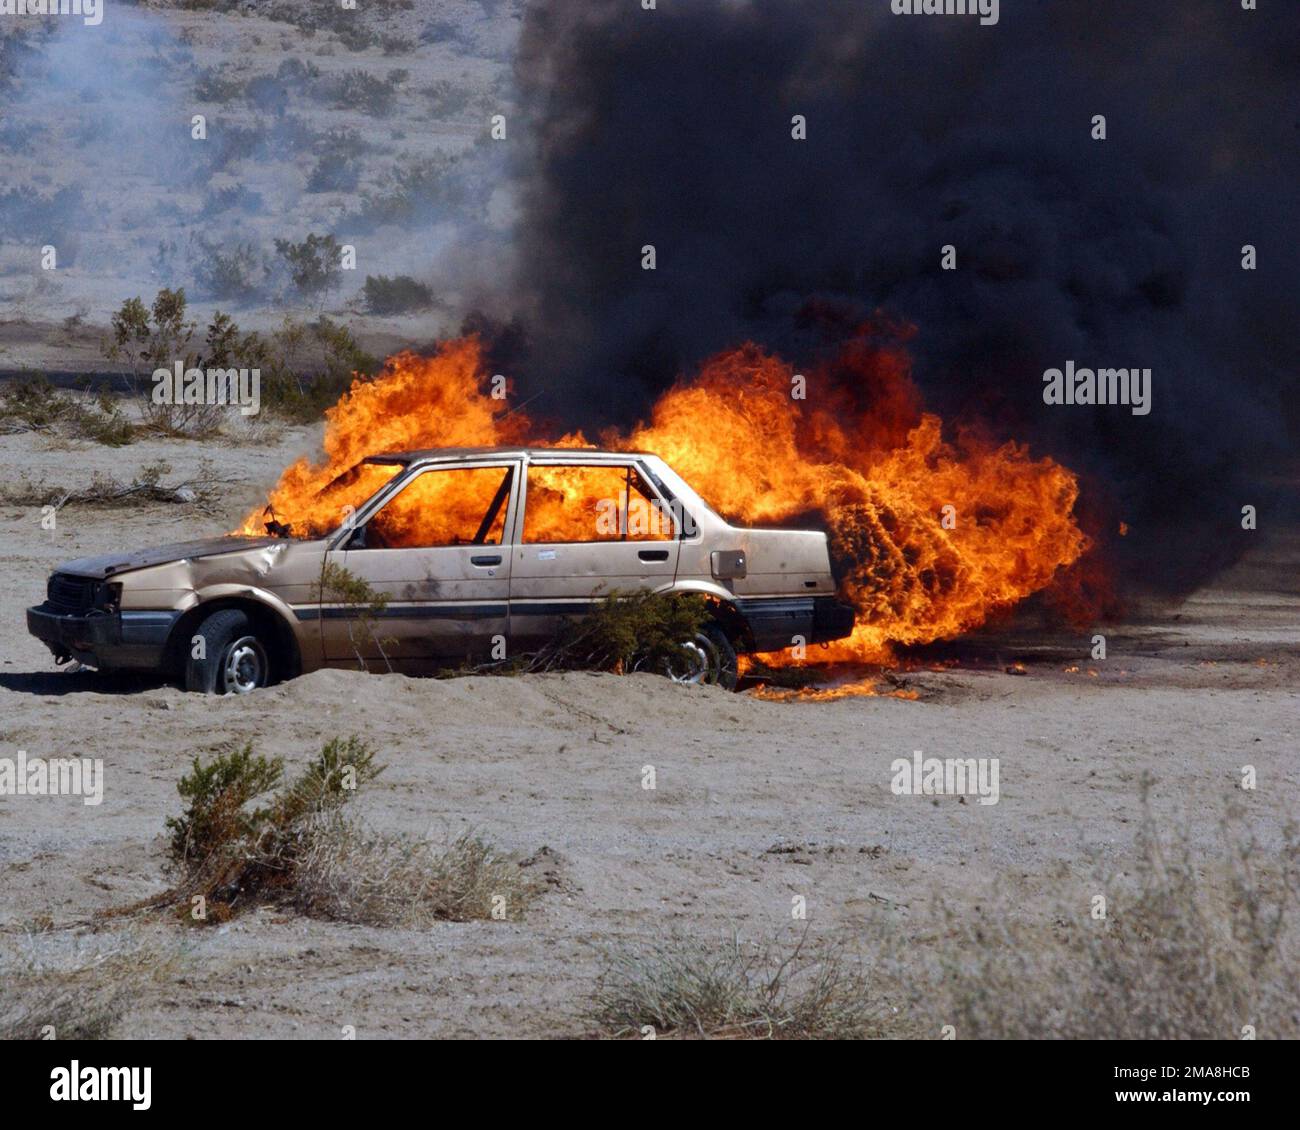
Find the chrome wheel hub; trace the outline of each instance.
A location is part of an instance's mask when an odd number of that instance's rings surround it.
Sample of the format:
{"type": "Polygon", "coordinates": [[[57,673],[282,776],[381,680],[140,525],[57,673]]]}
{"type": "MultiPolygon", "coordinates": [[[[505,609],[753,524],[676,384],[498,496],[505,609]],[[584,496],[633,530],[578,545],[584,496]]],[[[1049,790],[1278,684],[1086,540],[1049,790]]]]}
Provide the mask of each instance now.
{"type": "Polygon", "coordinates": [[[222,667],[223,689],[225,693],[245,694],[266,684],[268,668],[266,653],[261,644],[255,637],[245,636],[233,642],[227,651],[222,667]]]}
{"type": "Polygon", "coordinates": [[[667,674],[675,682],[688,684],[713,683],[718,682],[720,661],[716,646],[708,636],[702,632],[696,634],[693,639],[681,645],[679,658],[667,662],[667,674]]]}

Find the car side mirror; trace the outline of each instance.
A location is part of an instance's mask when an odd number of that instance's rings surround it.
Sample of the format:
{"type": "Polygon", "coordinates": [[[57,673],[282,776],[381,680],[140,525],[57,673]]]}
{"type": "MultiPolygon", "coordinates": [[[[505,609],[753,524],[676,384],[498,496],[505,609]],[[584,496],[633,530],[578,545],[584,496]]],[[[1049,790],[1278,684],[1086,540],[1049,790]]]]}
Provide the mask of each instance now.
{"type": "Polygon", "coordinates": [[[366,548],[366,526],[363,525],[356,528],[346,542],[344,546],[345,550],[360,549],[366,548]]]}

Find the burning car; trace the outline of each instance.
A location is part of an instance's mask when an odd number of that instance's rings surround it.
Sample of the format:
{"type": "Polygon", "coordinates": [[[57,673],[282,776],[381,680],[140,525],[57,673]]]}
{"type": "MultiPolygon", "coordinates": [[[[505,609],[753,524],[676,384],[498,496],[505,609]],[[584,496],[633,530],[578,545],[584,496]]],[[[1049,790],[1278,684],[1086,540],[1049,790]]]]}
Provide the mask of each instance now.
{"type": "Polygon", "coordinates": [[[27,611],[29,632],[44,641],[60,664],[73,659],[101,670],[157,671],[181,680],[190,691],[238,694],[324,666],[363,668],[373,662],[412,674],[445,668],[450,661],[497,658],[541,645],[562,625],[610,594],[643,591],[701,594],[711,605],[711,620],[683,648],[675,679],[735,687],[739,652],[764,652],[845,638],[853,630],[854,610],[836,599],[825,533],[741,528],[724,521],[663,460],[653,454],[555,447],[428,449],[369,456],[313,499],[317,516],[339,501],[327,532],[316,518],[300,531],[278,514],[265,515],[266,536],[232,536],[71,562],[50,576],[46,602],[27,611]]]}

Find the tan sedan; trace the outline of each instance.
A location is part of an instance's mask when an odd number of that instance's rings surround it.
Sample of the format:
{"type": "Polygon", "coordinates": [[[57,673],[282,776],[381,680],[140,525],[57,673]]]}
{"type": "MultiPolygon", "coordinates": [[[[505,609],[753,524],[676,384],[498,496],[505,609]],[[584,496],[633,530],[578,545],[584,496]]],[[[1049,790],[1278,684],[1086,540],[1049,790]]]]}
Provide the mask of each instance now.
{"type": "Polygon", "coordinates": [[[50,576],[47,601],[28,610],[28,626],[61,663],[73,659],[102,670],[156,670],[200,692],[239,693],[324,666],[389,668],[415,674],[530,650],[609,594],[643,590],[702,594],[711,603],[713,619],[695,640],[683,641],[685,662],[679,678],[735,686],[737,652],[768,651],[843,638],[853,630],[853,610],[836,600],[826,537],[822,532],[736,528],[724,521],[661,459],[651,454],[540,448],[430,450],[374,456],[356,469],[383,484],[361,505],[341,510],[337,527],[323,537],[296,538],[291,528],[270,521],[273,536],[221,538],[70,562],[50,576]]]}

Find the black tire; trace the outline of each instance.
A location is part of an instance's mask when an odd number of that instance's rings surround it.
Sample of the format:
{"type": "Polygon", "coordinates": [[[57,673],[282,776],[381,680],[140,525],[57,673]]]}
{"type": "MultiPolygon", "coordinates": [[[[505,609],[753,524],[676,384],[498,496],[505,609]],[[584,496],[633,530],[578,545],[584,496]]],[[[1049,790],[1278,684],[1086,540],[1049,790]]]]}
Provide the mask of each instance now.
{"type": "Polygon", "coordinates": [[[188,691],[210,694],[248,693],[269,683],[271,679],[270,652],[247,613],[236,609],[223,609],[212,613],[200,622],[193,635],[203,639],[202,658],[194,658],[194,639],[183,641],[186,648],[185,684],[188,691]]]}
{"type": "Polygon", "coordinates": [[[736,651],[725,630],[716,622],[710,622],[702,627],[694,639],[682,645],[685,658],[682,664],[670,663],[666,672],[672,680],[683,683],[717,685],[729,691],[735,690],[738,679],[738,664],[736,651]]]}

